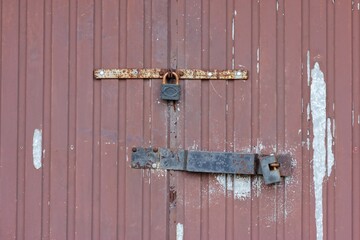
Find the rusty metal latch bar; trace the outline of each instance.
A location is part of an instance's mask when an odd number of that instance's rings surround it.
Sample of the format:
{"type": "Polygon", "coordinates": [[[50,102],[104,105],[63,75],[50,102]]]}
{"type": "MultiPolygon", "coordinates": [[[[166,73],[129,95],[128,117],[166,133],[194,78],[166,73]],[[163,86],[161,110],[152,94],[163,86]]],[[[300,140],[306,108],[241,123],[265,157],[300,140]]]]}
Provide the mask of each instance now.
{"type": "Polygon", "coordinates": [[[235,174],[252,175],[263,175],[266,184],[271,184],[281,182],[281,176],[290,176],[292,172],[291,159],[291,155],[267,155],[267,156],[256,154],[225,152],[216,152],[185,150],[178,149],[174,150],[166,148],[148,148],[134,147],[132,150],[132,156],[131,167],[137,169],[161,169],[185,171],[189,172],[210,173],[235,174]]]}
{"type": "Polygon", "coordinates": [[[248,80],[248,71],[244,69],[224,70],[217,70],[207,71],[196,69],[182,69],[172,70],[156,68],[150,69],[129,68],[127,69],[98,69],[94,70],[94,75],[95,79],[158,79],[162,78],[165,73],[173,71],[179,75],[180,79],[193,80],[209,79],[212,80],[248,80]]]}

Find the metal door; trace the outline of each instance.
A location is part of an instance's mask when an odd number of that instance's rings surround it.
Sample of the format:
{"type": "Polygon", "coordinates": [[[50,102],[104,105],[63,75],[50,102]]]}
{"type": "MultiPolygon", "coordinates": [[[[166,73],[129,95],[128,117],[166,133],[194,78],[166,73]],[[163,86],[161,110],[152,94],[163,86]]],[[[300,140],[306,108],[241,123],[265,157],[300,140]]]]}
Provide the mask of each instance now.
{"type": "Polygon", "coordinates": [[[0,6],[1,20],[0,77],[0,239],[293,239],[360,239],[359,137],[360,109],[360,63],[359,0],[311,1],[179,0],[175,1],[157,0],[54,0],[50,1],[2,0],[0,6]],[[294,174],[276,185],[265,186],[261,177],[189,173],[160,170],[139,170],[129,167],[132,146],[150,146],[219,151],[259,153],[290,153],[293,158],[294,174]],[[243,67],[249,70],[249,81],[181,80],[181,99],[175,106],[159,99],[161,80],[94,80],[93,69],[102,68],[174,68],[229,69],[243,67]]]}

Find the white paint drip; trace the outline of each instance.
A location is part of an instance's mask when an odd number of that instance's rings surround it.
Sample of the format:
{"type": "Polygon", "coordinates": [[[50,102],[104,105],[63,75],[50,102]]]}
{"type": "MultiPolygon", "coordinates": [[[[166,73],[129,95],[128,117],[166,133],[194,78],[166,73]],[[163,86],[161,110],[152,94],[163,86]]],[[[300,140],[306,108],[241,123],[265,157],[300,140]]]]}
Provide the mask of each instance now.
{"type": "Polygon", "coordinates": [[[326,85],[323,72],[321,70],[318,62],[316,62],[313,69],[311,71],[311,78],[312,80],[310,90],[310,98],[313,129],[313,141],[312,145],[314,150],[313,155],[313,176],[315,196],[315,216],[316,222],[317,240],[323,240],[323,198],[322,194],[323,188],[323,182],[326,172],[326,156],[330,157],[329,161],[332,161],[330,153],[326,147],[325,139],[327,130],[331,132],[331,126],[328,125],[328,129],[326,129],[326,85]]]}
{"type": "Polygon", "coordinates": [[[33,164],[35,168],[36,169],[40,169],[42,166],[41,157],[42,159],[42,130],[40,129],[36,129],[34,130],[33,139],[33,164]]]}
{"type": "Polygon", "coordinates": [[[307,107],[307,121],[311,120],[310,119],[310,104],[308,104],[307,107]]]}
{"type": "Polygon", "coordinates": [[[249,176],[246,176],[234,175],[234,179],[233,183],[232,180],[231,176],[233,175],[226,174],[228,175],[220,174],[222,175],[217,175],[216,178],[217,182],[220,184],[223,191],[233,191],[235,199],[244,200],[250,197],[251,195],[251,181],[249,176]]]}
{"type": "Polygon", "coordinates": [[[327,120],[327,174],[328,178],[331,174],[333,165],[334,165],[334,155],[332,150],[333,142],[333,137],[331,129],[331,120],[329,117],[327,120]]]}
{"type": "Polygon", "coordinates": [[[176,240],[183,240],[184,232],[183,224],[179,223],[177,223],[176,230],[176,240]]]}
{"type": "Polygon", "coordinates": [[[358,115],[358,123],[360,126],[360,115],[358,115]]]}

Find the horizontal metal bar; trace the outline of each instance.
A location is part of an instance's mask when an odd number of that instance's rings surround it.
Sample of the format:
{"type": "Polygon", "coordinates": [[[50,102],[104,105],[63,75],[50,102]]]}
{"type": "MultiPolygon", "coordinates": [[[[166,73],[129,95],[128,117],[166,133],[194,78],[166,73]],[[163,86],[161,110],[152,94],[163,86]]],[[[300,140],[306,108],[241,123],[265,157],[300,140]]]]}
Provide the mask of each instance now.
{"type": "MultiPolygon", "coordinates": [[[[94,75],[95,79],[157,79],[162,78],[164,73],[168,71],[167,69],[153,68],[154,69],[131,68],[126,69],[98,69],[94,70],[94,75]]],[[[248,71],[244,69],[224,70],[217,70],[207,71],[196,69],[178,69],[174,71],[179,75],[180,79],[193,80],[209,79],[212,80],[248,80],[248,71]]]]}
{"type": "MultiPolygon", "coordinates": [[[[159,169],[178,170],[192,172],[217,173],[242,174],[249,175],[261,175],[262,171],[258,159],[264,157],[257,154],[234,153],[228,152],[214,152],[198,151],[177,149],[159,148],[146,148],[136,147],[138,148],[133,148],[131,168],[146,169],[159,169]]],[[[281,176],[290,176],[292,171],[291,160],[291,155],[277,155],[275,157],[280,166],[279,168],[281,176]]]]}

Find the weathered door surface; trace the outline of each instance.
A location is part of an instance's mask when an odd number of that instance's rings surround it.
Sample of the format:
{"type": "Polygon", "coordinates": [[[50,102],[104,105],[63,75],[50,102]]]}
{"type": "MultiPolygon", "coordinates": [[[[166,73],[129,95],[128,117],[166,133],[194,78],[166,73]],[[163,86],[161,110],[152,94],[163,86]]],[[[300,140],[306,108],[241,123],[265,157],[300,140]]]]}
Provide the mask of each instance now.
{"type": "Polygon", "coordinates": [[[360,0],[307,0],[303,1],[267,0],[170,0],[48,0],[2,0],[0,6],[0,57],[0,239],[218,239],[360,239],[360,161],[359,157],[360,125],[360,0]],[[293,160],[294,174],[276,185],[266,186],[261,177],[189,173],[160,170],[139,170],[130,168],[132,146],[152,146],[202,150],[256,153],[291,153],[293,160]],[[174,106],[159,99],[161,80],[95,80],[92,73],[95,68],[173,68],[228,69],[243,67],[250,71],[248,81],[181,80],[182,99],[174,106]]]}

